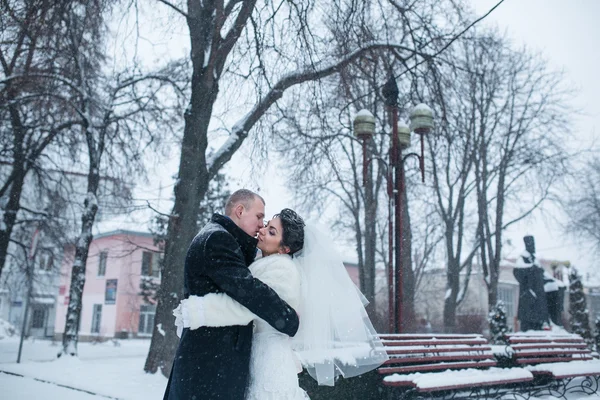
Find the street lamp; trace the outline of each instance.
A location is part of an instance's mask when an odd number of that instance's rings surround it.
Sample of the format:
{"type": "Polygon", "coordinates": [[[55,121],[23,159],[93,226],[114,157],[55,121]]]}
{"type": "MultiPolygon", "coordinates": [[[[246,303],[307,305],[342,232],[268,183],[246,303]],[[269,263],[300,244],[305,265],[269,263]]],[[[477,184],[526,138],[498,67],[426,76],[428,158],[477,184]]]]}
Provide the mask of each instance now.
{"type": "Polygon", "coordinates": [[[361,109],[355,117],[353,124],[355,135],[362,141],[363,151],[363,165],[365,166],[363,169],[363,186],[366,186],[367,170],[366,165],[368,164],[367,155],[367,141],[373,137],[375,130],[375,119],[372,113],[365,109],[361,109]]]}
{"type": "MultiPolygon", "coordinates": [[[[402,215],[403,207],[402,199],[405,190],[404,161],[412,155],[418,159],[422,179],[424,183],[424,135],[430,132],[433,127],[433,112],[427,105],[420,104],[413,108],[410,114],[410,126],[398,122],[398,88],[393,75],[386,83],[382,89],[382,93],[386,105],[391,112],[391,122],[392,130],[387,178],[389,205],[389,255],[388,278],[389,286],[388,290],[389,304],[389,331],[402,332],[403,269],[402,265],[403,245],[402,215]],[[420,136],[421,148],[420,154],[414,153],[409,153],[403,156],[401,151],[410,146],[411,130],[420,136]],[[395,263],[391,262],[393,258],[394,238],[395,236],[395,263]],[[392,210],[395,217],[392,221],[392,210]]],[[[368,165],[371,160],[367,157],[366,142],[372,138],[375,130],[375,123],[373,115],[368,110],[361,110],[355,118],[354,123],[355,135],[363,142],[363,185],[365,185],[368,165]]]]}

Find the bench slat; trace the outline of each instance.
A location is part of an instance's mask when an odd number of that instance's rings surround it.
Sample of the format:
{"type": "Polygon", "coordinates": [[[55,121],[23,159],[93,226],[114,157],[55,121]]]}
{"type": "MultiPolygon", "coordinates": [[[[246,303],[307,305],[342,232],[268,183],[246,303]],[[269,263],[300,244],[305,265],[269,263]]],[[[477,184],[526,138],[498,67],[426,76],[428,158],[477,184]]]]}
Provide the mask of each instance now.
{"type": "Polygon", "coordinates": [[[590,360],[594,359],[591,356],[587,357],[578,358],[570,357],[559,357],[541,358],[537,358],[517,359],[515,360],[518,364],[527,365],[525,364],[548,363],[560,362],[581,361],[590,360]]]}
{"type": "Polygon", "coordinates": [[[555,343],[546,343],[542,344],[538,343],[533,343],[531,344],[515,344],[510,346],[513,350],[522,349],[539,349],[540,347],[547,348],[576,348],[578,349],[583,348],[587,348],[587,345],[584,343],[561,344],[555,343]]]}
{"type": "Polygon", "coordinates": [[[462,339],[483,338],[483,336],[479,334],[379,334],[378,336],[382,339],[398,338],[395,340],[401,340],[424,339],[433,339],[437,338],[444,339],[462,339]]]}
{"type": "Polygon", "coordinates": [[[552,350],[538,349],[541,351],[532,351],[532,349],[527,349],[529,350],[515,351],[519,358],[529,357],[544,356],[557,356],[568,354],[572,355],[579,354],[591,354],[590,350],[577,349],[575,350],[566,350],[566,349],[558,351],[552,350]]]}
{"type": "Polygon", "coordinates": [[[418,349],[412,348],[407,349],[399,348],[394,348],[386,349],[387,354],[408,354],[443,353],[462,352],[466,353],[475,352],[491,352],[491,347],[482,347],[438,347],[422,348],[418,349]]]}
{"type": "Polygon", "coordinates": [[[416,365],[400,367],[382,367],[378,368],[378,373],[385,375],[394,373],[417,372],[435,371],[452,369],[483,368],[494,367],[497,365],[496,361],[488,360],[487,361],[454,363],[443,363],[420,365],[416,365]]]}
{"type": "Polygon", "coordinates": [[[383,364],[395,364],[418,363],[435,362],[454,361],[485,360],[490,359],[493,355],[480,354],[475,355],[468,355],[460,356],[462,355],[442,356],[418,357],[393,357],[388,360],[383,364]]]}
{"type": "Polygon", "coordinates": [[[508,338],[509,344],[532,343],[581,343],[582,340],[574,338],[537,338],[531,337],[533,338],[508,338]]]}
{"type": "MultiPolygon", "coordinates": [[[[487,386],[506,385],[516,383],[530,382],[533,379],[525,378],[517,379],[500,380],[485,382],[477,382],[476,386],[487,386]]],[[[467,388],[472,388],[474,385],[471,383],[466,383],[466,384],[447,386],[442,386],[435,388],[429,388],[423,389],[417,388],[417,392],[430,392],[444,390],[453,390],[467,388]]]]}
{"type": "Polygon", "coordinates": [[[441,340],[382,340],[382,343],[386,346],[409,346],[432,345],[436,346],[439,345],[477,345],[488,344],[487,340],[480,338],[469,340],[456,340],[452,339],[446,340],[447,339],[441,340]]]}

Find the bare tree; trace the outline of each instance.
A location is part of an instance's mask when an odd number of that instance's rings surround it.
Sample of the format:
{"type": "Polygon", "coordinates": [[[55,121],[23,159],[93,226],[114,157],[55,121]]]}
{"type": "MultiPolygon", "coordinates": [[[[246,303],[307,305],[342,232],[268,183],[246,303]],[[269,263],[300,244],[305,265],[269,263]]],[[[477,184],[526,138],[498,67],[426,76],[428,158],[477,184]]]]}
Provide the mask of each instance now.
{"type": "Polygon", "coordinates": [[[597,252],[600,253],[600,158],[592,158],[587,164],[577,183],[575,190],[571,192],[572,194],[571,198],[567,200],[565,206],[569,220],[567,227],[567,231],[577,237],[585,240],[591,242],[597,252]]]}
{"type": "Polygon", "coordinates": [[[490,307],[496,304],[503,231],[512,224],[528,216],[546,200],[552,197],[552,189],[565,174],[569,156],[558,140],[558,132],[566,132],[565,99],[568,93],[561,89],[562,75],[549,70],[544,61],[525,50],[514,51],[507,40],[492,30],[463,37],[443,58],[443,63],[431,69],[432,89],[440,122],[437,128],[438,135],[430,138],[429,142],[438,212],[444,222],[447,264],[447,287],[444,312],[444,324],[447,330],[454,330],[456,309],[465,297],[475,256],[478,252],[488,289],[490,307]],[[470,213],[470,209],[477,209],[477,215],[470,213]]]}
{"type": "Polygon", "coordinates": [[[2,171],[0,179],[0,199],[4,199],[2,210],[2,223],[0,227],[0,275],[6,262],[11,237],[21,205],[21,198],[26,177],[29,171],[36,166],[51,144],[61,135],[68,132],[80,123],[79,119],[73,117],[72,110],[63,103],[55,98],[59,84],[57,80],[47,79],[46,74],[54,70],[56,65],[62,63],[66,37],[63,24],[68,8],[74,5],[78,1],[68,1],[57,3],[45,1],[10,1],[2,1],[0,20],[2,26],[0,46],[0,111],[2,139],[1,143],[2,171]]]}
{"type": "MultiPolygon", "coordinates": [[[[444,326],[449,332],[455,329],[457,307],[464,298],[470,277],[470,265],[475,253],[475,246],[469,242],[468,229],[472,221],[468,220],[467,200],[474,188],[474,180],[472,174],[474,159],[473,119],[466,112],[468,99],[462,96],[460,82],[461,69],[446,66],[449,68],[431,68],[431,92],[434,97],[433,103],[436,110],[436,133],[427,137],[433,183],[434,202],[444,229],[444,245],[446,256],[446,273],[447,285],[444,300],[444,326]],[[463,283],[460,282],[461,274],[465,270],[463,283]]],[[[452,58],[457,58],[454,52],[452,58]]]]}
{"type": "Polygon", "coordinates": [[[566,102],[571,94],[563,86],[563,74],[551,70],[542,58],[524,49],[512,50],[505,39],[494,32],[482,34],[466,47],[465,52],[469,60],[465,66],[471,77],[470,96],[476,124],[475,133],[475,173],[478,216],[478,236],[481,263],[488,290],[488,304],[491,308],[497,304],[497,290],[502,254],[503,233],[506,228],[528,216],[545,202],[557,198],[553,191],[568,174],[570,155],[563,143],[565,136],[569,134],[566,102]]]}
{"type": "Polygon", "coordinates": [[[143,172],[142,153],[149,145],[157,140],[162,132],[168,132],[169,110],[177,107],[177,102],[172,106],[163,105],[173,100],[169,94],[172,89],[178,87],[166,73],[142,74],[135,71],[108,73],[102,70],[104,58],[100,48],[106,36],[102,16],[110,10],[110,4],[100,0],[87,2],[85,8],[75,7],[69,10],[68,17],[64,22],[67,29],[69,50],[66,67],[72,71],[68,77],[59,78],[65,98],[79,119],[80,132],[85,144],[82,149],[87,156],[86,193],[82,211],[80,232],[75,242],[75,248],[62,350],[59,354],[77,355],[78,333],[86,266],[93,227],[99,207],[98,196],[102,182],[101,177],[102,171],[114,171],[143,172]]]}

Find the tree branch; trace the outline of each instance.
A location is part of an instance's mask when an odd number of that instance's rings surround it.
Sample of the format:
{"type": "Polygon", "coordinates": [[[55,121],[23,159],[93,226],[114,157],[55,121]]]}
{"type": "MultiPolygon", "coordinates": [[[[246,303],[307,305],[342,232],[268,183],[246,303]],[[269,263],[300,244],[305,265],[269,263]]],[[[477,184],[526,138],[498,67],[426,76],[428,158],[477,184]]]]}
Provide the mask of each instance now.
{"type": "Polygon", "coordinates": [[[341,70],[368,51],[376,49],[389,49],[398,48],[412,51],[404,46],[386,43],[376,42],[372,42],[367,44],[344,57],[335,63],[318,68],[305,70],[292,73],[287,75],[280,79],[273,87],[244,118],[235,124],[229,137],[219,150],[206,160],[210,178],[214,177],[223,165],[227,163],[246,138],[249,132],[267,110],[282,97],[285,91],[291,87],[305,82],[317,80],[333,74],[341,70]]]}
{"type": "Polygon", "coordinates": [[[185,12],[173,4],[165,0],[156,0],[164,4],[183,16],[187,19],[191,17],[185,12]]]}

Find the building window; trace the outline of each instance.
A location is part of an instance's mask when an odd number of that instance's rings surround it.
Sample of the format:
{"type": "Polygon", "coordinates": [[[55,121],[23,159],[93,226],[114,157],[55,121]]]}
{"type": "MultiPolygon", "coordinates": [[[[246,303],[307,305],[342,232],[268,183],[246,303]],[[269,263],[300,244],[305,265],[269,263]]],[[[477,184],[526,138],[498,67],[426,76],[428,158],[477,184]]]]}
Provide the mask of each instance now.
{"type": "Polygon", "coordinates": [[[516,315],[515,297],[516,293],[516,286],[502,286],[498,285],[498,300],[502,300],[505,306],[507,322],[508,326],[514,330],[514,319],[516,315]]]}
{"type": "Polygon", "coordinates": [[[32,317],[31,328],[35,329],[39,329],[44,328],[45,319],[46,313],[44,308],[37,308],[33,309],[32,317]]]}
{"type": "Polygon", "coordinates": [[[142,261],[141,276],[157,277],[161,276],[160,275],[160,265],[161,257],[159,253],[148,252],[144,251],[142,255],[142,261]]]}
{"type": "Polygon", "coordinates": [[[152,335],[153,331],[154,323],[154,319],[156,308],[156,306],[152,305],[141,305],[140,310],[139,326],[138,331],[138,335],[152,335]]]}
{"type": "Polygon", "coordinates": [[[100,304],[94,304],[93,307],[92,323],[91,328],[91,333],[100,333],[101,320],[102,316],[102,305],[100,304]]]}
{"type": "Polygon", "coordinates": [[[108,252],[104,251],[103,251],[99,253],[99,257],[98,272],[97,276],[105,276],[106,272],[106,266],[107,262],[108,252]]]}
{"type": "Polygon", "coordinates": [[[117,292],[117,279],[110,279],[106,281],[105,300],[105,304],[115,304],[116,300],[117,292]]]}
{"type": "Polygon", "coordinates": [[[52,252],[48,251],[42,251],[38,257],[37,257],[39,269],[45,271],[52,271],[53,267],[54,260],[52,252]]]}

